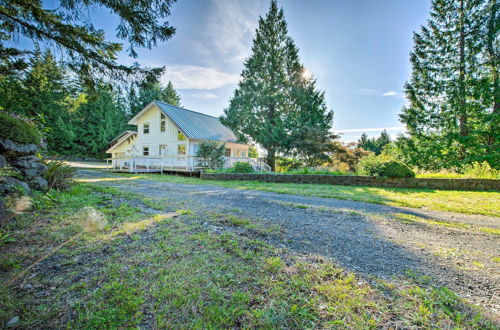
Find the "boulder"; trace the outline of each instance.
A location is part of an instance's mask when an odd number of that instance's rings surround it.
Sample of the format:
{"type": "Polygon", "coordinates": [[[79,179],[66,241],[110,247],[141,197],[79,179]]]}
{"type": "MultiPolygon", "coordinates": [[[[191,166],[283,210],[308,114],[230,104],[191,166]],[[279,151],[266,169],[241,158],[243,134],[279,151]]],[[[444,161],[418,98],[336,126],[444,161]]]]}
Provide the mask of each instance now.
{"type": "Polygon", "coordinates": [[[2,155],[0,155],[0,168],[4,168],[7,164],[6,158],[2,155]]]}
{"type": "Polygon", "coordinates": [[[0,177],[0,194],[5,194],[9,193],[16,192],[17,187],[21,187],[26,193],[30,191],[28,184],[18,179],[11,177],[0,177]]]}
{"type": "Polygon", "coordinates": [[[15,161],[11,162],[12,166],[16,167],[22,173],[23,177],[29,180],[40,175],[47,170],[47,166],[41,163],[40,164],[36,158],[35,159],[37,160],[33,161],[23,160],[16,159],[15,161]]]}
{"type": "Polygon", "coordinates": [[[40,190],[44,191],[48,189],[48,184],[47,180],[40,176],[35,176],[37,177],[32,178],[28,183],[30,187],[36,190],[40,190]]]}
{"type": "Polygon", "coordinates": [[[36,145],[32,143],[30,144],[23,144],[14,142],[8,139],[0,139],[0,154],[3,154],[7,158],[13,158],[31,155],[34,155],[38,150],[36,145]]]}

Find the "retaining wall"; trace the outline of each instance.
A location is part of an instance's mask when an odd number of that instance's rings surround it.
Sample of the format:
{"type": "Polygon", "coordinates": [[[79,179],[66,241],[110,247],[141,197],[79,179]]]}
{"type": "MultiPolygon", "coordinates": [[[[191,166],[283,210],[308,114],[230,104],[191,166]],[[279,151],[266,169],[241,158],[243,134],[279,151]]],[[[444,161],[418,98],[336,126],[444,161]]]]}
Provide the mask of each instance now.
{"type": "Polygon", "coordinates": [[[277,183],[303,183],[326,184],[337,185],[360,186],[388,187],[401,188],[422,188],[444,190],[470,190],[474,191],[481,190],[500,190],[500,180],[496,179],[451,179],[429,178],[389,178],[362,176],[341,176],[327,175],[305,174],[277,174],[239,173],[201,173],[201,178],[209,180],[234,180],[257,181],[277,183]]]}

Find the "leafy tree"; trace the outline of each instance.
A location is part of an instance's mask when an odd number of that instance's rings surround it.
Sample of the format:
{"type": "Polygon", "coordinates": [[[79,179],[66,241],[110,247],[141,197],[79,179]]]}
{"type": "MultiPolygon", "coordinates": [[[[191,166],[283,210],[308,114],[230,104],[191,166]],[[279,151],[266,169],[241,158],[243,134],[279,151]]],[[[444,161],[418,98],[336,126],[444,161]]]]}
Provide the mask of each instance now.
{"type": "Polygon", "coordinates": [[[260,17],[258,29],[253,40],[252,54],[245,62],[245,67],[242,72],[242,78],[231,100],[228,108],[224,110],[224,115],[221,119],[223,123],[234,130],[241,140],[245,141],[252,140],[263,146],[267,152],[267,163],[275,170],[275,160],[277,152],[294,153],[309,158],[318,151],[310,148],[312,143],[302,144],[298,142],[307,139],[311,141],[317,138],[319,144],[324,145],[322,141],[330,129],[333,114],[326,109],[323,93],[316,90],[315,83],[308,72],[299,61],[298,50],[293,41],[288,35],[287,24],[284,17],[283,9],[278,9],[277,3],[273,0],[265,17],[260,17]]]}
{"type": "Polygon", "coordinates": [[[22,49],[16,48],[5,42],[23,37],[55,46],[69,56],[71,64],[82,72],[87,74],[107,72],[126,72],[130,73],[140,71],[137,66],[128,67],[116,64],[117,53],[122,50],[122,43],[108,41],[102,30],[96,29],[93,25],[87,10],[92,7],[104,8],[117,16],[120,22],[116,29],[116,37],[128,42],[128,51],[131,56],[136,57],[135,47],[145,47],[150,49],[160,41],[168,40],[176,31],[165,19],[170,15],[170,8],[174,0],[140,0],[136,1],[78,0],[58,1],[55,8],[51,2],[39,0],[5,0],[0,3],[0,68],[0,75],[11,74],[27,66],[24,56],[29,52],[22,49]]]}
{"type": "Polygon", "coordinates": [[[426,26],[422,27],[420,32],[414,34],[414,48],[411,54],[412,74],[410,81],[406,83],[405,90],[409,105],[402,110],[401,121],[406,124],[411,140],[402,140],[411,153],[418,155],[417,163],[429,167],[459,167],[474,160],[488,160],[497,166],[500,162],[500,148],[498,141],[500,126],[498,120],[498,42],[498,1],[474,0],[434,0],[432,4],[431,17],[426,26]],[[421,163],[425,159],[431,163],[425,165],[421,163]]]}
{"type": "Polygon", "coordinates": [[[165,102],[171,104],[175,106],[180,106],[180,96],[175,90],[171,82],[169,81],[166,87],[163,87],[158,80],[155,80],[151,82],[144,82],[140,84],[136,87],[132,87],[130,94],[130,113],[131,117],[132,117],[153,101],[157,100],[165,102]]]}
{"type": "Polygon", "coordinates": [[[248,152],[248,157],[253,158],[257,158],[259,157],[258,152],[256,148],[257,147],[251,146],[250,145],[248,152]]]}
{"type": "Polygon", "coordinates": [[[217,170],[223,168],[224,163],[225,149],[225,145],[221,143],[208,141],[203,141],[199,143],[199,148],[197,153],[198,161],[198,165],[205,168],[217,170]]]}

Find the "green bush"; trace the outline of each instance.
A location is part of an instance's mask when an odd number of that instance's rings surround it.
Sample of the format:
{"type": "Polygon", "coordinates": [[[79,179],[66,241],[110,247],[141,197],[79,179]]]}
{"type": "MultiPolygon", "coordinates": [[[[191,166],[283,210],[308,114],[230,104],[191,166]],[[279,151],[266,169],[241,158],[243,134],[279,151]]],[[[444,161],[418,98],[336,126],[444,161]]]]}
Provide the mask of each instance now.
{"type": "Polygon", "coordinates": [[[382,163],[382,165],[379,174],[380,176],[392,178],[413,178],[415,177],[415,173],[406,165],[400,162],[394,161],[389,161],[382,163]]]}
{"type": "Polygon", "coordinates": [[[196,155],[197,157],[198,166],[200,166],[206,169],[217,170],[222,169],[225,159],[225,145],[221,143],[208,141],[203,141],[199,143],[199,148],[196,155]]]}
{"type": "Polygon", "coordinates": [[[22,143],[30,143],[39,144],[41,139],[41,135],[39,131],[35,125],[18,118],[12,116],[4,112],[0,112],[0,138],[4,139],[8,139],[15,142],[22,143]]]}
{"type": "Polygon", "coordinates": [[[252,167],[249,163],[245,162],[237,162],[226,172],[237,173],[250,173],[254,172],[253,168],[252,167]]]}
{"type": "Polygon", "coordinates": [[[382,169],[383,164],[385,161],[380,157],[374,155],[370,155],[365,157],[361,158],[357,166],[357,170],[358,174],[362,175],[373,176],[379,176],[382,169]]]}
{"type": "Polygon", "coordinates": [[[44,178],[47,180],[49,189],[56,189],[61,190],[69,188],[73,182],[73,178],[76,172],[76,169],[71,167],[60,161],[49,161],[44,163],[49,167],[45,173],[44,171],[44,178]]]}
{"type": "Polygon", "coordinates": [[[415,173],[406,165],[400,162],[392,160],[387,160],[379,156],[371,155],[361,159],[358,165],[358,173],[362,175],[375,176],[380,176],[394,178],[410,178],[415,177],[415,173]]]}
{"type": "Polygon", "coordinates": [[[467,178],[471,178],[492,179],[500,179],[500,171],[497,170],[491,167],[486,161],[481,163],[477,162],[473,162],[472,164],[465,165],[463,169],[464,176],[467,178]]]}
{"type": "Polygon", "coordinates": [[[285,173],[294,170],[300,169],[303,165],[300,160],[293,158],[277,157],[276,160],[276,171],[279,172],[285,173]]]}

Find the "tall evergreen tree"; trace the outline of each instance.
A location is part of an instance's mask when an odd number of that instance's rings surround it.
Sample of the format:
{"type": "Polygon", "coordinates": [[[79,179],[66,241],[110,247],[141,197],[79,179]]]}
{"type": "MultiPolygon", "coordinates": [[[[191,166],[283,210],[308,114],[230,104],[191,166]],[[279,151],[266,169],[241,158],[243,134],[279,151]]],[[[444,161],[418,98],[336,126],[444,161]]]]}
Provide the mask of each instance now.
{"type": "Polygon", "coordinates": [[[221,119],[224,124],[233,129],[243,141],[253,140],[263,146],[267,152],[267,162],[274,171],[276,154],[280,152],[291,152],[308,157],[317,152],[310,147],[310,143],[299,143],[307,138],[318,141],[318,144],[325,145],[320,141],[327,139],[331,125],[333,114],[326,109],[323,93],[316,90],[315,82],[299,60],[297,47],[289,36],[283,10],[278,8],[277,2],[273,0],[265,17],[260,17],[258,27],[253,41],[252,54],[245,62],[245,66],[241,74],[242,78],[231,100],[228,108],[224,110],[224,115],[221,119]]]}
{"type": "Polygon", "coordinates": [[[172,83],[169,81],[166,87],[162,86],[159,81],[155,80],[151,82],[144,82],[140,84],[136,87],[133,86],[130,92],[130,116],[132,117],[140,111],[151,102],[156,100],[165,102],[171,104],[175,106],[180,106],[180,96],[174,88],[172,83]]]}
{"type": "Polygon", "coordinates": [[[120,106],[120,102],[118,94],[113,90],[112,86],[105,84],[101,84],[93,91],[89,92],[86,98],[86,102],[83,102],[78,108],[75,117],[76,117],[77,135],[76,139],[78,146],[78,154],[89,156],[100,158],[104,157],[109,142],[115,137],[127,128],[127,115],[123,107],[120,106]]]}
{"type": "Polygon", "coordinates": [[[414,34],[414,48],[411,54],[412,74],[410,81],[405,85],[405,92],[410,104],[402,109],[401,121],[406,124],[409,133],[413,139],[414,153],[425,152],[430,150],[426,145],[431,144],[438,146],[441,152],[429,155],[430,163],[441,163],[443,167],[459,166],[473,160],[484,160],[487,153],[488,135],[498,135],[498,128],[491,125],[495,97],[484,97],[492,94],[492,71],[498,70],[498,62],[492,65],[483,60],[487,44],[491,44],[491,34],[496,36],[496,43],[498,47],[498,22],[494,22],[496,27],[488,29],[487,11],[488,7],[486,0],[434,0],[432,4],[431,17],[426,26],[422,27],[420,32],[414,34]],[[490,30],[490,37],[484,31],[490,30]]]}
{"type": "Polygon", "coordinates": [[[123,47],[122,43],[108,41],[102,30],[94,27],[90,15],[86,14],[88,9],[95,6],[105,8],[118,17],[119,24],[116,29],[116,37],[127,41],[129,45],[128,51],[131,56],[136,57],[135,47],[145,47],[150,49],[156,45],[158,41],[166,41],[174,35],[175,29],[165,20],[170,14],[170,8],[175,0],[110,1],[104,0],[66,0],[55,3],[39,0],[2,0],[0,6],[0,74],[13,74],[27,66],[24,57],[29,51],[19,48],[4,42],[23,36],[36,41],[52,45],[60,49],[71,59],[71,63],[87,73],[108,71],[108,73],[125,72],[138,72],[138,66],[127,67],[116,63],[117,54],[123,47]]]}

